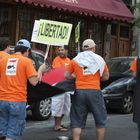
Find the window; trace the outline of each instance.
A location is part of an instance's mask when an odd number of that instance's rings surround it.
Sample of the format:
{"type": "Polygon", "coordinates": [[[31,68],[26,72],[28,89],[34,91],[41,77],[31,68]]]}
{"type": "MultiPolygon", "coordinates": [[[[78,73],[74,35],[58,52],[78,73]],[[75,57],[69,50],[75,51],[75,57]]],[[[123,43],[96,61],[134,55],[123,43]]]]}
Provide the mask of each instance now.
{"type": "Polygon", "coordinates": [[[124,3],[129,6],[132,6],[132,0],[123,0],[124,3]]]}
{"type": "Polygon", "coordinates": [[[117,36],[117,24],[112,24],[111,27],[111,35],[116,36],[117,36]]]}
{"type": "Polygon", "coordinates": [[[124,25],[121,25],[120,28],[120,37],[123,38],[129,38],[129,27],[124,25]]]}
{"type": "Polygon", "coordinates": [[[101,54],[102,54],[102,44],[103,46],[102,42],[102,38],[103,32],[101,31],[103,31],[102,27],[103,27],[101,22],[99,21],[94,21],[96,22],[92,22],[90,25],[89,32],[89,38],[93,39],[98,47],[96,47],[96,53],[101,54]]]}
{"type": "Polygon", "coordinates": [[[10,27],[11,24],[11,22],[12,18],[11,20],[12,16],[11,17],[12,10],[11,12],[12,8],[4,7],[0,7],[0,36],[9,37],[10,37],[10,33],[11,29],[10,31],[11,25],[10,27]]]}
{"type": "Polygon", "coordinates": [[[19,31],[20,35],[19,33],[19,38],[25,38],[30,39],[31,37],[31,35],[33,27],[34,21],[34,17],[33,10],[28,8],[21,8],[19,13],[20,23],[20,33],[19,31]]]}

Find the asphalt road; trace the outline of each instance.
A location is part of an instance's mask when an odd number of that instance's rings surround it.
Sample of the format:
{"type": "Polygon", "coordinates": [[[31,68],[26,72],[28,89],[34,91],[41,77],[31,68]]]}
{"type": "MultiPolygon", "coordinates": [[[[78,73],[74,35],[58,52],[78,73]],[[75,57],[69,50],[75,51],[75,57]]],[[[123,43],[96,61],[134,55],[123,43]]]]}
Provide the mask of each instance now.
{"type": "MultiPolygon", "coordinates": [[[[113,113],[114,114],[108,114],[108,118],[106,136],[106,140],[137,140],[137,131],[136,124],[132,122],[132,114],[125,115],[113,113]]],[[[50,120],[44,121],[35,121],[29,118],[27,121],[27,123],[24,135],[23,136],[23,140],[57,140],[58,136],[65,136],[69,137],[69,140],[71,140],[71,132],[70,128],[68,132],[57,132],[53,130],[53,118],[48,119],[50,120]]],[[[83,131],[81,138],[81,140],[92,140],[96,138],[95,134],[95,130],[94,119],[93,119],[91,114],[89,114],[87,122],[86,127],[83,131]]],[[[63,122],[65,123],[63,124],[69,126],[69,118],[67,117],[65,117],[63,122]]]]}

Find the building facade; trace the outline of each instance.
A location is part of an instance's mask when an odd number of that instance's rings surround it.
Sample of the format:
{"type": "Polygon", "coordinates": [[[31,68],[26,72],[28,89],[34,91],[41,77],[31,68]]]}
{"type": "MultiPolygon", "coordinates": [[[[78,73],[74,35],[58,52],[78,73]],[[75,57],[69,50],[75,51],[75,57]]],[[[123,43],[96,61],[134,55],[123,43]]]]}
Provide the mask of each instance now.
{"type": "MultiPolygon", "coordinates": [[[[4,1],[6,0],[0,0],[0,37],[4,36],[10,39],[14,46],[16,41],[22,38],[27,38],[25,39],[31,40],[32,32],[35,20],[45,19],[59,21],[63,22],[72,23],[73,25],[72,31],[69,43],[69,57],[72,58],[77,54],[77,46],[78,46],[75,42],[75,28],[79,21],[80,23],[80,40],[79,45],[81,46],[83,40],[89,38],[94,39],[97,45],[97,53],[101,55],[106,59],[113,57],[120,56],[126,56],[131,55],[132,51],[132,24],[131,22],[134,17],[132,13],[128,9],[124,3],[120,0],[110,0],[106,1],[98,0],[10,0],[4,1]]],[[[45,51],[46,45],[35,43],[32,42],[33,47],[45,51]]],[[[54,55],[54,48],[51,48],[49,54],[52,59],[54,55]]]]}
{"type": "MultiPolygon", "coordinates": [[[[134,25],[133,25],[133,33],[132,48],[133,48],[132,55],[135,56],[140,55],[140,25],[139,27],[134,25]]],[[[134,9],[134,14],[136,20],[139,16],[140,18],[140,9],[139,8],[135,8],[137,9],[134,9]]],[[[139,3],[140,3],[140,0],[131,0],[131,6],[133,6],[139,3]]]]}

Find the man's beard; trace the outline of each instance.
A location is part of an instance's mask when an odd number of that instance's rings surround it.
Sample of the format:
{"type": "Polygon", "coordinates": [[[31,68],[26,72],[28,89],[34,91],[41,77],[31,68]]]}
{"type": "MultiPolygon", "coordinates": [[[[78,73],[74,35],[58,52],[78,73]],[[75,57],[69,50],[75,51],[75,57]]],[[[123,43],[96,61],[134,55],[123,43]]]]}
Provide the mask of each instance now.
{"type": "Polygon", "coordinates": [[[59,56],[62,58],[66,58],[66,56],[67,55],[63,54],[59,56]]]}

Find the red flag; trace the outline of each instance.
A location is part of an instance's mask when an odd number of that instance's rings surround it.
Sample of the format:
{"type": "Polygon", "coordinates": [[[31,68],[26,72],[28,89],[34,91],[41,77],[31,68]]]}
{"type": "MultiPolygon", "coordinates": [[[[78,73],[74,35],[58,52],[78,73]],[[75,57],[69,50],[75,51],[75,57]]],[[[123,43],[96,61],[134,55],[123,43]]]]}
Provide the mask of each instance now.
{"type": "Polygon", "coordinates": [[[64,76],[65,70],[66,72],[66,67],[65,66],[63,67],[57,68],[53,68],[48,71],[49,72],[46,72],[42,78],[42,81],[51,85],[55,84],[56,83],[60,82],[64,80],[66,80],[64,76]]]}

